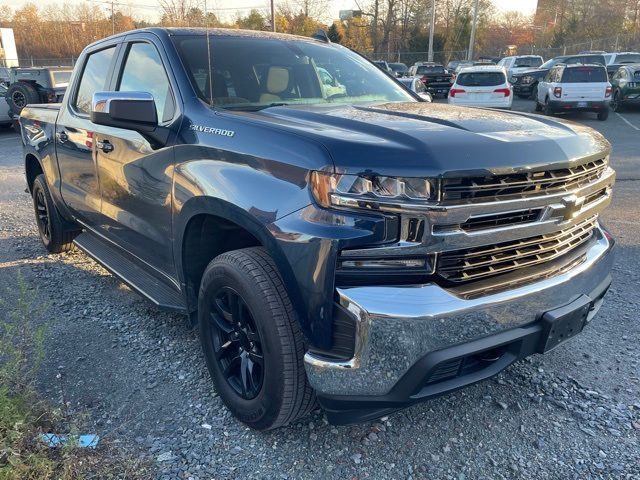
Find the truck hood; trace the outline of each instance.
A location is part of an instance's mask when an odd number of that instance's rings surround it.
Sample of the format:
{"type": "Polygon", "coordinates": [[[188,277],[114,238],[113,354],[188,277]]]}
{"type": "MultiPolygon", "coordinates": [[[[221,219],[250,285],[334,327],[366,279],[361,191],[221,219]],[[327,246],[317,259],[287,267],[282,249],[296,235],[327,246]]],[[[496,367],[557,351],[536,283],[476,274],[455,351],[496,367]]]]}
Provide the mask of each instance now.
{"type": "Polygon", "coordinates": [[[584,156],[609,153],[610,146],[604,137],[592,129],[576,124],[531,114],[460,107],[441,104],[412,102],[352,106],[289,106],[268,108],[254,114],[271,124],[310,137],[323,144],[328,151],[338,171],[356,174],[361,173],[402,176],[458,176],[462,174],[480,174],[516,171],[553,166],[562,167],[584,156]]]}

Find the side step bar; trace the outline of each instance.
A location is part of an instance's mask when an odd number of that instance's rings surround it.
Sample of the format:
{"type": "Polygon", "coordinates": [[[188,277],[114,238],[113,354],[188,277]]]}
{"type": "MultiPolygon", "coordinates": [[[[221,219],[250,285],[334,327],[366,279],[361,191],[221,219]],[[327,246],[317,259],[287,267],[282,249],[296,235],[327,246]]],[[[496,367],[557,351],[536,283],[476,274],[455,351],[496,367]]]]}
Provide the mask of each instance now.
{"type": "Polygon", "coordinates": [[[186,314],[187,312],[183,296],[177,289],[162,281],[146,271],[117,248],[106,241],[88,232],[83,232],[74,239],[74,244],[133,289],[156,305],[159,309],[186,314]]]}

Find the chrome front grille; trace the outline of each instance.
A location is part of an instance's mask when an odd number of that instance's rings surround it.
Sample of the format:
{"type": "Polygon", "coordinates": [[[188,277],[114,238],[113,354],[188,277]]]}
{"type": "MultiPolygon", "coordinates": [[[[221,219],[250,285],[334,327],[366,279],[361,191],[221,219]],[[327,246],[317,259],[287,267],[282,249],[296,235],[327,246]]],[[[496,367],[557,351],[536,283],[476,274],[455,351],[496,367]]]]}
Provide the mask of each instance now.
{"type": "Polygon", "coordinates": [[[602,158],[568,168],[481,177],[443,178],[441,186],[441,201],[487,201],[493,199],[503,199],[533,196],[572,190],[591,183],[600,177],[607,168],[606,158],[602,158]]]}
{"type": "Polygon", "coordinates": [[[443,253],[439,255],[435,273],[450,282],[468,282],[482,279],[541,264],[552,261],[573,250],[591,238],[596,224],[596,217],[592,217],[587,220],[555,233],[540,235],[497,244],[464,250],[443,253]]]}

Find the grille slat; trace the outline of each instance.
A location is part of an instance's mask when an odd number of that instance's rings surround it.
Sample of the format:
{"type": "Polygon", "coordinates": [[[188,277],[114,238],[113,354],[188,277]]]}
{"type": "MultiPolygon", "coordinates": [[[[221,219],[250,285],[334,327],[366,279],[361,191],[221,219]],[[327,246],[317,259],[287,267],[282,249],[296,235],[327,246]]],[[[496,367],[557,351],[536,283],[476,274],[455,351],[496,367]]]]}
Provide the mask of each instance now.
{"type": "Polygon", "coordinates": [[[596,224],[596,216],[562,231],[489,246],[474,248],[460,251],[443,253],[439,256],[436,273],[447,280],[454,282],[467,282],[505,273],[551,261],[574,249],[591,238],[596,224]]]}
{"type": "Polygon", "coordinates": [[[490,198],[502,199],[517,196],[523,197],[571,190],[592,182],[602,175],[607,167],[607,161],[603,158],[568,168],[535,172],[531,172],[483,177],[459,178],[446,178],[442,180],[441,195],[441,201],[469,200],[486,200],[490,198]]]}

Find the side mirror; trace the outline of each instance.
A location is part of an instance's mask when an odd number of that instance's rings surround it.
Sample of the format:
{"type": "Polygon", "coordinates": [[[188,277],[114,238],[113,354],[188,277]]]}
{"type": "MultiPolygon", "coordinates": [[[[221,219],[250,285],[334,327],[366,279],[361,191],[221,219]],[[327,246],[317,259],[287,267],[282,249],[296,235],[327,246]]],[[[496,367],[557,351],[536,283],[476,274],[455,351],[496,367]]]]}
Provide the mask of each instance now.
{"type": "Polygon", "coordinates": [[[142,92],[95,92],[92,101],[91,121],[95,124],[143,132],[153,131],[157,126],[157,116],[154,99],[150,93],[142,92]]]}
{"type": "Polygon", "coordinates": [[[158,126],[157,114],[153,95],[147,92],[98,92],[94,93],[92,101],[91,120],[95,124],[135,131],[144,137],[154,149],[163,147],[167,142],[170,132],[169,128],[158,126]]]}

